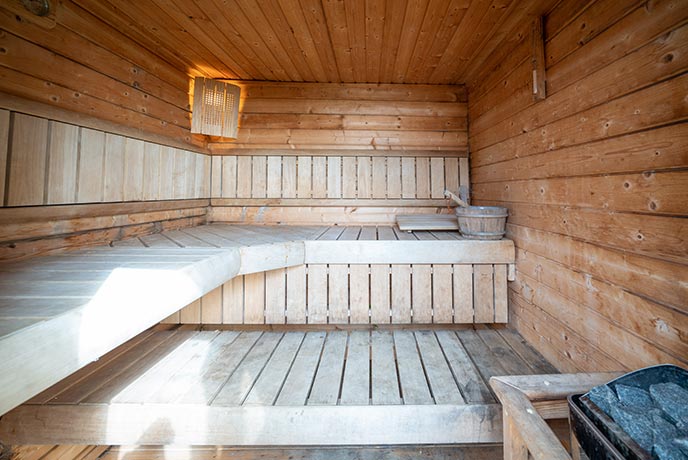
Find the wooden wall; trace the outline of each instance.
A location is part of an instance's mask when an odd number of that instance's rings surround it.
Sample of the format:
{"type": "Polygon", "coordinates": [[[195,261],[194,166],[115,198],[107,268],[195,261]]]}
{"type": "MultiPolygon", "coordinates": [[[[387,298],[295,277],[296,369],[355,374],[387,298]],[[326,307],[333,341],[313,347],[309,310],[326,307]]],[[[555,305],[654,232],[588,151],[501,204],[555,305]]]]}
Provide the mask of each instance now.
{"type": "Polygon", "coordinates": [[[163,322],[190,324],[422,324],[506,323],[507,318],[507,300],[506,296],[507,264],[463,264],[459,265],[439,264],[307,264],[293,267],[238,276],[169,317],[163,322]]]}
{"type": "Polygon", "coordinates": [[[475,202],[507,206],[510,211],[508,235],[517,245],[517,280],[510,284],[511,323],[552,362],[565,371],[635,368],[661,362],[688,364],[688,97],[688,8],[683,0],[578,2],[563,0],[545,18],[547,99],[536,102],[532,98],[530,24],[524,23],[507,35],[499,51],[469,83],[471,177],[475,202]]]}
{"type": "Polygon", "coordinates": [[[214,155],[212,173],[212,220],[232,222],[307,223],[391,223],[398,212],[438,212],[444,206],[443,191],[468,184],[466,93],[464,86],[279,83],[239,82],[242,92],[240,127],[237,141],[232,143],[216,140],[209,145],[214,155]]]}
{"type": "Polygon", "coordinates": [[[154,232],[162,229],[204,222],[207,211],[210,182],[211,157],[190,151],[10,110],[0,109],[0,234],[0,259],[16,258],[68,247],[91,244],[103,244],[132,235],[154,232]]]}
{"type": "Polygon", "coordinates": [[[0,7],[0,91],[117,123],[163,143],[176,142],[179,146],[204,145],[204,138],[190,136],[189,81],[187,67],[162,58],[133,40],[130,36],[104,22],[96,15],[81,7],[82,0],[65,0],[51,2],[52,14],[42,18],[28,13],[19,0],[9,0],[0,7]]]}

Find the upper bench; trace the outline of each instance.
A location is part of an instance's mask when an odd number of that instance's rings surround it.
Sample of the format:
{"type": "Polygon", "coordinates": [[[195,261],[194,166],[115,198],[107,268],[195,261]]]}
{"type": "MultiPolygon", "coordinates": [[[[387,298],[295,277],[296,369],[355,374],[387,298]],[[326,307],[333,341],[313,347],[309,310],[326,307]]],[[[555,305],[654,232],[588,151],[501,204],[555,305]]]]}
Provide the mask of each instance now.
{"type": "Polygon", "coordinates": [[[304,264],[452,264],[473,263],[514,264],[514,246],[510,240],[478,241],[463,240],[455,233],[444,232],[422,236],[396,232],[390,227],[258,227],[215,224],[183,230],[177,230],[124,241],[114,247],[104,246],[0,265],[0,361],[4,364],[0,377],[0,415],[6,412],[236,276],[304,264]]]}

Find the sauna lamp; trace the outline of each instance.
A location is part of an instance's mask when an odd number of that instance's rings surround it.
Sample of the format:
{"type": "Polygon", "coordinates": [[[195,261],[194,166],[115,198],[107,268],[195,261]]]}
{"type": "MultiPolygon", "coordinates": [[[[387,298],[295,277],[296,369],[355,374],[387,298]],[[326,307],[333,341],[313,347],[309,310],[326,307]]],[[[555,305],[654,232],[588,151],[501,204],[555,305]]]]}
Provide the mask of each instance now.
{"type": "Polygon", "coordinates": [[[221,81],[196,77],[194,81],[194,93],[191,132],[233,139],[237,139],[238,127],[238,118],[240,95],[240,87],[221,81]]]}

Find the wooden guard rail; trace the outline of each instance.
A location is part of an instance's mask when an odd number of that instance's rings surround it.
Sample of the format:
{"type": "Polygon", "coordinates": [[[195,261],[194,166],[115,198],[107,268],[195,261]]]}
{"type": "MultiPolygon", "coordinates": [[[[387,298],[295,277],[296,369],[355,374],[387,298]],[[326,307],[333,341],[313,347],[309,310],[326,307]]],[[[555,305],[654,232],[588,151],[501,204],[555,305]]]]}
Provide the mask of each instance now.
{"type": "Polygon", "coordinates": [[[566,400],[567,395],[587,392],[590,388],[607,382],[623,374],[618,372],[602,373],[561,374],[491,377],[490,384],[503,407],[504,460],[527,460],[531,457],[537,460],[568,460],[572,458],[547,423],[548,419],[568,418],[568,408],[566,400]]]}

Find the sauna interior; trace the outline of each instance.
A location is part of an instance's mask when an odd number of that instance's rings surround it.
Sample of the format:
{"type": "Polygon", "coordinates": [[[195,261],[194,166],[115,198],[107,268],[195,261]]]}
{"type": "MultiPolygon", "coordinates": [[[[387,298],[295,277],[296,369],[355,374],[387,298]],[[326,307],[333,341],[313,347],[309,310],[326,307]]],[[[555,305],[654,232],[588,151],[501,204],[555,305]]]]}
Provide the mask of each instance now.
{"type": "Polygon", "coordinates": [[[0,11],[0,458],[55,459],[375,458],[548,459],[580,458],[576,443],[570,441],[565,398],[621,373],[660,363],[688,366],[688,1],[671,0],[3,0],[0,11]],[[455,205],[444,194],[468,189],[471,205],[507,207],[506,237],[490,241],[464,238],[457,230],[401,231],[398,216],[454,222],[455,205]],[[217,88],[227,97],[218,113],[217,88]]]}

